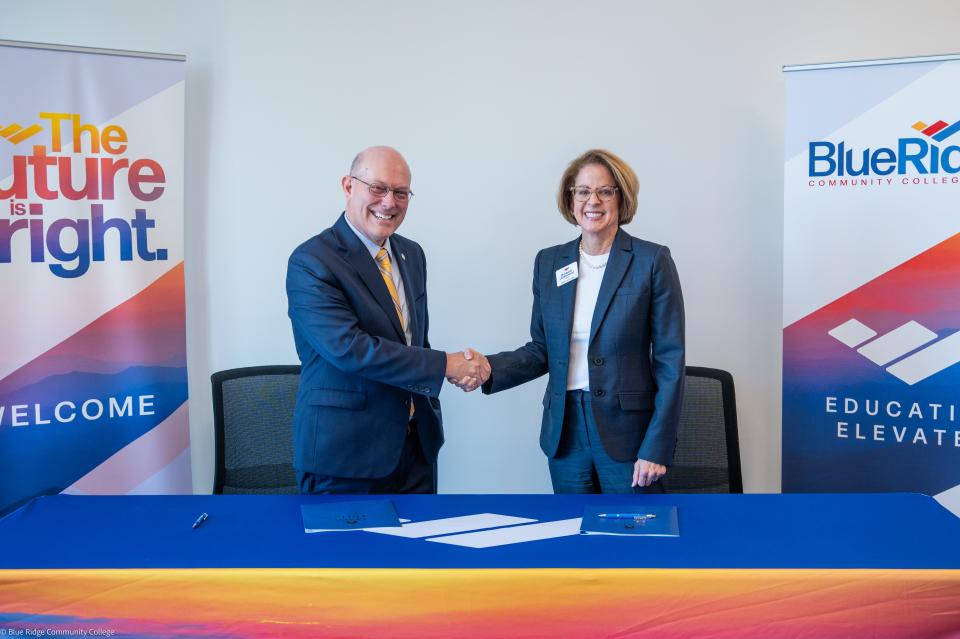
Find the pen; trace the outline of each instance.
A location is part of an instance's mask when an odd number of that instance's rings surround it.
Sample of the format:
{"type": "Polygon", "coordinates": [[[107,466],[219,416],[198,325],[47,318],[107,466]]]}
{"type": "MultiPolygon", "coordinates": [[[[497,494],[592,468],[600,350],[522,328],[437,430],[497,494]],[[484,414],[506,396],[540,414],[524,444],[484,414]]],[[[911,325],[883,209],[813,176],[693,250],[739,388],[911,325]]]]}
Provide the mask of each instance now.
{"type": "Polygon", "coordinates": [[[208,518],[208,513],[204,512],[198,517],[192,525],[192,528],[196,529],[205,522],[208,518]]]}
{"type": "Polygon", "coordinates": [[[628,519],[638,521],[642,521],[656,518],[655,514],[607,513],[600,513],[597,517],[605,519],[628,519]]]}

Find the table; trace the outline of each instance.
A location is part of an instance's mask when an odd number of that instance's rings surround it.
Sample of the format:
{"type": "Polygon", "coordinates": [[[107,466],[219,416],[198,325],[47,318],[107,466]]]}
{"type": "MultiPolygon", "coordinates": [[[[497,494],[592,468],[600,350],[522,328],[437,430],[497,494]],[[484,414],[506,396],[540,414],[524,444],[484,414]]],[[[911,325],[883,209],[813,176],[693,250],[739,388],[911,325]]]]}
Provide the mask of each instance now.
{"type": "Polygon", "coordinates": [[[615,496],[495,495],[390,496],[400,516],[415,521],[491,513],[548,522],[578,518],[585,506],[636,508],[677,505],[680,517],[680,538],[570,535],[485,549],[357,531],[305,535],[299,505],[368,497],[258,496],[42,497],[0,520],[0,636],[70,633],[74,636],[321,637],[692,637],[960,637],[960,520],[929,497],[917,494],[793,495],[665,495],[615,496]],[[210,518],[196,530],[190,525],[202,511],[210,518]]]}

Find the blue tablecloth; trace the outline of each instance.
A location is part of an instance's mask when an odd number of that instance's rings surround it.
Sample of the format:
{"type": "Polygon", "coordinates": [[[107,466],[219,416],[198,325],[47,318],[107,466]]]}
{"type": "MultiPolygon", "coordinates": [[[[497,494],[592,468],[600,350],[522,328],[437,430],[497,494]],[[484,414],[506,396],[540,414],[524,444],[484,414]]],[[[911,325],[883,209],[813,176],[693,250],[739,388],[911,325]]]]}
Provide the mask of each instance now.
{"type": "Polygon", "coordinates": [[[790,494],[786,495],[676,495],[622,496],[489,495],[389,496],[401,517],[417,521],[489,512],[548,521],[579,517],[585,506],[623,507],[678,506],[681,533],[678,538],[573,536],[482,549],[468,548],[356,531],[304,534],[300,504],[366,497],[260,496],[55,496],[38,498],[0,520],[0,569],[55,568],[812,568],[960,569],[960,520],[931,498],[917,494],[790,494]],[[190,526],[202,511],[210,518],[196,530],[190,526]]]}

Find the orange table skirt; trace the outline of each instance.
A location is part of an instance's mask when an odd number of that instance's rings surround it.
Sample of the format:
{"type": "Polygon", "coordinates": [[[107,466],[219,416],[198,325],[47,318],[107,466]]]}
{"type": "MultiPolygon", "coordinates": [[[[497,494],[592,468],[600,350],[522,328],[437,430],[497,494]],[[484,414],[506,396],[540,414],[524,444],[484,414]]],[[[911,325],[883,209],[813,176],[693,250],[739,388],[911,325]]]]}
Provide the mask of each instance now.
{"type": "Polygon", "coordinates": [[[0,570],[0,636],[166,637],[385,637],[409,639],[441,638],[648,637],[659,639],[707,636],[718,639],[798,637],[829,639],[916,637],[960,638],[960,570],[516,569],[113,569],[109,570],[0,570]]]}

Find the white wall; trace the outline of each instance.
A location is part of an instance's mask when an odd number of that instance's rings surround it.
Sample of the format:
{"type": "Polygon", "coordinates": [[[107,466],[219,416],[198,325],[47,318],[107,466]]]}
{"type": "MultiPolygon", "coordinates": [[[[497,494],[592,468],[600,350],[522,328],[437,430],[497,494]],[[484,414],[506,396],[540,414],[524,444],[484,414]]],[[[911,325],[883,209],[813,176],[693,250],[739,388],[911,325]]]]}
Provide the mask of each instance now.
{"type": "MultiPolygon", "coordinates": [[[[212,426],[209,374],[233,366],[296,362],[286,311],[284,284],[286,257],[298,243],[332,223],[343,206],[338,182],[356,151],[369,144],[390,143],[405,153],[413,169],[414,200],[401,232],[422,243],[428,255],[432,344],[452,350],[470,345],[487,352],[515,347],[527,339],[533,257],[538,249],[576,237],[553,207],[554,188],[566,163],[587,147],[607,147],[630,161],[642,179],[640,211],[629,232],[671,247],[681,275],[688,311],[688,363],[729,369],[736,379],[745,483],[747,491],[778,491],[780,483],[780,406],[783,106],[782,64],[958,52],[959,4],[949,0],[844,2],[702,1],[491,1],[475,3],[439,1],[261,2],[7,0],[2,4],[1,39],[187,54],[186,230],[189,359],[195,490],[205,492],[212,486],[212,426]]],[[[447,438],[440,460],[441,492],[538,492],[550,490],[545,461],[536,444],[544,379],[491,398],[447,388],[442,392],[447,438]]]]}

